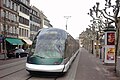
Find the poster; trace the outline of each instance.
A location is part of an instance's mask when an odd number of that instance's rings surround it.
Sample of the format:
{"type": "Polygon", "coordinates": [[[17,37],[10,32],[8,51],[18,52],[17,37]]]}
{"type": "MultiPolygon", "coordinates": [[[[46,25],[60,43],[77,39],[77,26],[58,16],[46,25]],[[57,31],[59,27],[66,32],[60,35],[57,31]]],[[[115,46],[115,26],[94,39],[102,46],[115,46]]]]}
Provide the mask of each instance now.
{"type": "Polygon", "coordinates": [[[107,45],[115,45],[115,33],[113,32],[109,33],[107,33],[107,45]]]}
{"type": "Polygon", "coordinates": [[[115,60],[115,48],[107,48],[106,58],[107,57],[106,59],[109,60],[115,60]]]}
{"type": "Polygon", "coordinates": [[[105,54],[103,55],[104,59],[105,64],[106,63],[108,63],[112,64],[110,63],[114,64],[115,62],[115,36],[116,38],[115,33],[114,31],[108,31],[110,32],[105,32],[105,45],[104,46],[105,50],[105,54]]]}

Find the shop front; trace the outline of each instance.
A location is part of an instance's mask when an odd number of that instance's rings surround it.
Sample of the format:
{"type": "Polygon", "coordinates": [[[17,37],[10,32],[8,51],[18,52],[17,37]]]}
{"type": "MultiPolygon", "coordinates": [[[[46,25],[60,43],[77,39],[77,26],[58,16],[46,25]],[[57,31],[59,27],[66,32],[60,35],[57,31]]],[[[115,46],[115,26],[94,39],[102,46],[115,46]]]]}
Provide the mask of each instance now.
{"type": "Polygon", "coordinates": [[[31,44],[32,46],[32,41],[28,38],[23,38],[22,41],[24,42],[23,49],[25,49],[25,50],[29,48],[30,48],[31,44]]]}
{"type": "Polygon", "coordinates": [[[7,57],[10,58],[8,57],[12,58],[10,57],[15,57],[14,51],[19,48],[23,48],[22,47],[24,44],[21,39],[15,38],[5,38],[6,42],[6,43],[7,57]]]}

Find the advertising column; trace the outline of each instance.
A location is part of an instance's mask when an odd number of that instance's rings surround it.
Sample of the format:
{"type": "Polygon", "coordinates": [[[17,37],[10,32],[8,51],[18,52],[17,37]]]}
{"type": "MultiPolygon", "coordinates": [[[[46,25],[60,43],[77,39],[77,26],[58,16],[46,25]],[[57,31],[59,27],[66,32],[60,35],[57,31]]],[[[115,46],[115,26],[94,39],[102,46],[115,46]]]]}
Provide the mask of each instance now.
{"type": "Polygon", "coordinates": [[[104,45],[105,51],[104,49],[105,53],[104,56],[105,60],[104,58],[104,63],[115,63],[115,31],[114,27],[111,26],[109,27],[105,30],[105,47],[104,45]]]}

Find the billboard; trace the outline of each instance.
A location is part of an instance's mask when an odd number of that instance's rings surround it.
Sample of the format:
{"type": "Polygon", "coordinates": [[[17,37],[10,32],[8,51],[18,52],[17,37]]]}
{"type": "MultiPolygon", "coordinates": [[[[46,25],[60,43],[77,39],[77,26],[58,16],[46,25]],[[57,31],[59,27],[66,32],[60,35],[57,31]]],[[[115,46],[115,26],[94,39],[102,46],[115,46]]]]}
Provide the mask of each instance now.
{"type": "Polygon", "coordinates": [[[116,32],[114,31],[106,31],[105,34],[105,43],[104,48],[105,48],[104,61],[106,63],[115,63],[115,42],[116,32]]]}
{"type": "Polygon", "coordinates": [[[108,47],[110,46],[106,47],[106,51],[104,52],[106,52],[105,57],[105,62],[108,63],[114,63],[115,61],[115,48],[113,47],[108,47]]]}
{"type": "Polygon", "coordinates": [[[111,33],[107,33],[107,45],[115,45],[115,33],[113,32],[109,32],[111,33]]]}

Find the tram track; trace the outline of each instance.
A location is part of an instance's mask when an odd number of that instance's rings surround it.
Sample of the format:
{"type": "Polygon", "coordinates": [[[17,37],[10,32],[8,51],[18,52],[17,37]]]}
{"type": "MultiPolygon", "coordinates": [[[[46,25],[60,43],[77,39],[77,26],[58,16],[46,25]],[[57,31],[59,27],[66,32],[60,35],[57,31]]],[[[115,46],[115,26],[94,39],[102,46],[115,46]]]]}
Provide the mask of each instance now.
{"type": "Polygon", "coordinates": [[[19,65],[24,64],[26,60],[24,60],[16,62],[3,65],[0,65],[0,70],[2,70],[13,67],[19,65]]]}
{"type": "Polygon", "coordinates": [[[12,67],[24,64],[25,63],[19,63],[21,64],[17,64],[5,67],[1,68],[0,69],[0,70],[4,70],[12,67]]]}
{"type": "Polygon", "coordinates": [[[8,66],[4,65],[1,67],[0,68],[0,78],[2,78],[10,75],[25,69],[25,63],[23,62],[19,62],[21,63],[14,64],[8,65],[10,66],[6,65],[8,66]]]}
{"type": "MultiPolygon", "coordinates": [[[[45,79],[47,78],[43,79],[38,79],[40,80],[57,80],[57,78],[49,79],[45,79]]],[[[31,76],[26,79],[24,80],[34,80],[32,76],[31,76]]],[[[39,78],[35,78],[37,79],[39,78]]]]}
{"type": "Polygon", "coordinates": [[[45,77],[41,76],[43,77],[39,76],[35,76],[31,75],[29,77],[24,80],[35,80],[33,79],[37,80],[35,79],[44,80],[56,80],[60,77],[59,76],[51,77],[45,77]]]}
{"type": "MultiPolygon", "coordinates": [[[[12,64],[2,65],[2,66],[0,66],[0,80],[3,79],[9,76],[14,75],[14,74],[18,74],[20,71],[25,71],[25,61],[24,60],[19,62],[11,63],[12,64]]],[[[33,76],[32,75],[26,76],[26,77],[20,77],[23,78],[24,80],[32,80],[33,79],[34,80],[34,78],[37,78],[33,76]]],[[[46,78],[43,77],[39,77],[40,78],[40,80],[46,80],[46,78]],[[41,78],[42,78],[42,79],[41,78]],[[44,79],[43,78],[44,78],[44,79]]],[[[57,80],[58,76],[51,79],[51,80],[57,80]]],[[[49,80],[49,79],[48,80],[49,80]]]]}
{"type": "Polygon", "coordinates": [[[5,77],[13,74],[25,69],[25,68],[18,70],[14,72],[7,74],[3,76],[0,76],[0,78],[4,78],[5,77]]]}

